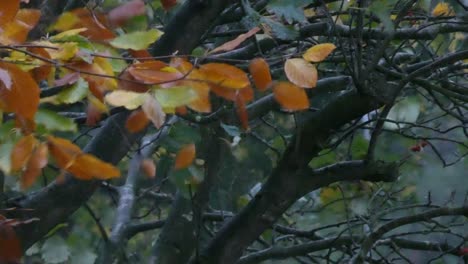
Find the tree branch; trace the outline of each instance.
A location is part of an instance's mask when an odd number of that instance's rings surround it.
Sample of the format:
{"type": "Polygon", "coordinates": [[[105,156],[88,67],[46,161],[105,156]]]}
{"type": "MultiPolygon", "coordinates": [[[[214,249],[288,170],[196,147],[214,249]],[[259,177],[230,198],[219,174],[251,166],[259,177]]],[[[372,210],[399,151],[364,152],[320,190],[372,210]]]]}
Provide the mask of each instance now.
{"type": "Polygon", "coordinates": [[[462,206],[464,207],[450,208],[440,208],[434,209],[421,213],[409,216],[399,218],[391,221],[381,226],[369,235],[367,237],[362,244],[360,251],[351,259],[350,263],[364,263],[365,260],[368,254],[371,250],[375,242],[379,239],[386,233],[401,226],[409,224],[428,220],[432,218],[443,216],[462,215],[468,218],[468,206],[462,206]]]}

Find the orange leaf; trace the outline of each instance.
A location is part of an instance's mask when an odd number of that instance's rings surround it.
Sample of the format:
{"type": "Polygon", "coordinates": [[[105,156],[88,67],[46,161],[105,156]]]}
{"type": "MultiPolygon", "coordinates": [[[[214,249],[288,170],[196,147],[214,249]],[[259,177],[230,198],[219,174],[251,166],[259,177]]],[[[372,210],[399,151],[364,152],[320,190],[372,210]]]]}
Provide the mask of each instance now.
{"type": "Polygon", "coordinates": [[[26,41],[29,31],[36,25],[39,20],[41,14],[39,10],[29,9],[20,9],[16,15],[13,21],[9,22],[3,27],[3,31],[0,35],[0,42],[7,45],[10,44],[20,44],[26,41]]]}
{"type": "Polygon", "coordinates": [[[244,130],[248,130],[249,128],[248,117],[248,113],[246,108],[246,104],[244,100],[240,94],[239,93],[237,97],[236,95],[235,105],[236,103],[236,112],[240,121],[241,125],[244,130]]]}
{"type": "Polygon", "coordinates": [[[6,88],[2,81],[0,84],[0,108],[7,112],[14,112],[19,116],[29,120],[33,120],[39,104],[39,95],[40,91],[37,84],[29,73],[23,71],[15,65],[10,63],[0,62],[0,69],[7,71],[12,79],[12,85],[10,89],[6,88]]]}
{"type": "Polygon", "coordinates": [[[249,70],[251,74],[254,81],[254,83],[256,87],[259,91],[265,91],[271,83],[272,79],[268,63],[263,59],[261,58],[255,58],[250,62],[249,66],[249,70]]]}
{"type": "Polygon", "coordinates": [[[161,3],[163,7],[166,11],[170,10],[171,8],[177,4],[177,0],[161,0],[161,3]]]}
{"type": "Polygon", "coordinates": [[[20,4],[19,0],[2,0],[4,1],[0,1],[0,27],[2,27],[7,23],[13,20],[19,10],[20,4]]]}
{"type": "Polygon", "coordinates": [[[142,110],[134,110],[127,119],[125,125],[128,131],[132,133],[136,133],[142,130],[147,126],[150,121],[142,110]]]}
{"type": "Polygon", "coordinates": [[[195,158],[196,151],[195,144],[189,144],[180,149],[176,156],[175,165],[175,169],[178,170],[186,168],[190,166],[195,158]]]}
{"type": "Polygon", "coordinates": [[[145,14],[145,5],[143,1],[141,0],[132,0],[113,9],[108,13],[108,19],[110,24],[114,27],[118,27],[124,25],[127,21],[136,16],[145,14]]]}
{"type": "Polygon", "coordinates": [[[249,86],[246,88],[239,90],[235,90],[227,88],[223,86],[211,85],[211,91],[217,95],[231,101],[235,101],[238,94],[243,98],[245,102],[248,102],[253,100],[253,89],[249,86]],[[239,93],[236,92],[239,91],[239,93]]]}
{"type": "Polygon", "coordinates": [[[91,155],[83,153],[80,148],[71,142],[65,139],[48,136],[48,144],[50,152],[59,167],[69,172],[79,179],[84,180],[98,179],[102,180],[119,177],[121,172],[115,167],[112,164],[102,161],[91,155]]]}
{"type": "Polygon", "coordinates": [[[242,34],[241,34],[233,40],[229,41],[218,47],[214,49],[210,52],[210,54],[215,53],[222,51],[229,51],[234,49],[247,39],[256,34],[261,29],[258,27],[254,27],[246,33],[242,34]]]}
{"type": "Polygon", "coordinates": [[[15,145],[12,151],[11,156],[11,168],[13,172],[15,172],[21,170],[26,164],[30,158],[32,154],[33,150],[38,142],[36,138],[31,134],[29,135],[24,137],[19,140],[15,145]]]}
{"type": "Polygon", "coordinates": [[[310,48],[303,54],[303,58],[307,61],[312,62],[320,62],[322,61],[330,55],[336,48],[335,44],[329,43],[322,43],[324,44],[319,44],[314,46],[310,48]]]}
{"type": "Polygon", "coordinates": [[[21,185],[24,190],[29,187],[36,181],[37,177],[41,174],[41,170],[47,165],[48,159],[48,148],[46,144],[42,143],[35,149],[30,158],[26,169],[21,178],[21,185]]]}
{"type": "Polygon", "coordinates": [[[295,58],[289,59],[285,62],[284,70],[289,81],[293,83],[298,86],[305,88],[312,88],[316,86],[318,76],[317,71],[315,66],[309,63],[305,60],[301,58],[295,58]]]}
{"type": "Polygon", "coordinates": [[[128,72],[137,80],[142,82],[146,84],[156,84],[166,82],[174,81],[179,79],[183,77],[184,75],[174,68],[170,67],[163,62],[159,61],[145,61],[147,62],[138,63],[134,64],[128,68],[128,72]]]}
{"type": "Polygon", "coordinates": [[[208,63],[200,66],[200,70],[204,75],[205,80],[210,82],[211,84],[215,84],[221,86],[232,89],[240,89],[245,88],[250,85],[248,77],[246,73],[240,69],[234,66],[228,64],[220,63],[208,63]]]}
{"type": "Polygon", "coordinates": [[[153,160],[151,159],[144,159],[143,161],[142,159],[141,166],[142,170],[145,174],[147,176],[150,178],[154,178],[156,175],[156,166],[153,160]]]}
{"type": "Polygon", "coordinates": [[[290,111],[303,110],[309,108],[309,101],[304,89],[301,88],[293,84],[286,82],[279,82],[274,85],[273,89],[274,97],[281,106],[283,108],[290,111]]]}
{"type": "Polygon", "coordinates": [[[166,116],[160,104],[154,97],[148,96],[142,106],[142,109],[146,115],[152,122],[155,127],[159,129],[164,123],[166,116]]]}

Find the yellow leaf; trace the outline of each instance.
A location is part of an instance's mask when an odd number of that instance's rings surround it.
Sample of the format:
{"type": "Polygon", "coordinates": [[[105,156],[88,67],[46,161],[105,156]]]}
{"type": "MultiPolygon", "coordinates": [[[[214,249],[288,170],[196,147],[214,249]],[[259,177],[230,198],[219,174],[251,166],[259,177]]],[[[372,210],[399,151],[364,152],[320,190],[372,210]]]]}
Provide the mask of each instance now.
{"type": "Polygon", "coordinates": [[[289,81],[293,83],[298,86],[305,88],[311,88],[315,87],[318,77],[316,67],[305,60],[301,58],[295,58],[289,59],[285,62],[284,70],[289,81]]]}
{"type": "Polygon", "coordinates": [[[80,20],[76,14],[69,12],[65,12],[67,13],[62,13],[58,19],[55,24],[53,24],[50,28],[50,30],[61,31],[65,31],[73,28],[80,20]]]}
{"type": "Polygon", "coordinates": [[[120,107],[122,106],[130,110],[136,109],[137,108],[143,104],[149,95],[145,93],[139,93],[127,91],[119,90],[106,94],[108,95],[105,96],[105,101],[109,104],[115,106],[120,107]]]}
{"type": "Polygon", "coordinates": [[[324,44],[319,44],[314,46],[310,48],[303,54],[303,58],[307,61],[312,62],[319,62],[323,61],[326,57],[328,57],[331,52],[336,49],[335,45],[331,43],[322,43],[324,44]]]}
{"type": "Polygon", "coordinates": [[[444,16],[442,15],[448,16],[453,14],[453,12],[449,4],[448,3],[440,2],[439,2],[433,10],[432,13],[432,15],[436,17],[437,16],[444,16]]]}
{"type": "Polygon", "coordinates": [[[59,41],[65,38],[66,38],[77,35],[82,32],[86,31],[88,29],[86,28],[76,28],[78,29],[73,29],[62,32],[54,36],[50,37],[50,40],[55,41],[59,41]]]}

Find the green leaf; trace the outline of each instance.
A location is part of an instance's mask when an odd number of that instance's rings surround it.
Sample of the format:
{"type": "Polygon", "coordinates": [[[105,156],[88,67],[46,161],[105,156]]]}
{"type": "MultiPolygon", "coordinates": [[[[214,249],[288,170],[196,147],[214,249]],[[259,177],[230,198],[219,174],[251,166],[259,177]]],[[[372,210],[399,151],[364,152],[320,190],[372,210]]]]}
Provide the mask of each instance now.
{"type": "Polygon", "coordinates": [[[94,253],[88,250],[80,250],[77,254],[73,254],[71,257],[71,264],[94,264],[97,257],[98,256],[94,253]]]}
{"type": "Polygon", "coordinates": [[[297,0],[293,1],[289,0],[272,0],[267,6],[267,10],[272,13],[273,13],[278,17],[283,18],[291,25],[294,21],[301,22],[305,22],[306,18],[304,14],[303,8],[314,1],[310,0],[297,0]]]}
{"type": "Polygon", "coordinates": [[[77,130],[77,126],[72,119],[67,118],[60,115],[55,112],[48,110],[43,109],[39,109],[35,116],[35,120],[37,124],[41,124],[42,125],[47,129],[51,131],[67,131],[76,132],[77,130]]]}
{"type": "Polygon", "coordinates": [[[394,25],[392,20],[391,19],[391,12],[393,4],[393,1],[383,0],[374,0],[370,6],[369,7],[369,11],[370,11],[378,17],[382,23],[384,28],[384,31],[389,32],[393,32],[394,30],[394,25]]]}
{"type": "Polygon", "coordinates": [[[286,26],[283,24],[275,21],[271,19],[267,18],[263,17],[265,18],[262,18],[262,22],[267,24],[271,29],[275,37],[282,40],[292,40],[296,39],[299,35],[299,32],[292,26],[286,26]]]}
{"type": "Polygon", "coordinates": [[[86,82],[81,76],[76,83],[75,83],[70,87],[62,91],[55,96],[54,101],[55,103],[59,104],[63,103],[68,104],[72,104],[78,102],[82,100],[87,96],[89,87],[88,82],[86,82]]]}
{"type": "Polygon", "coordinates": [[[161,105],[165,112],[173,112],[176,107],[182,106],[187,104],[198,98],[197,94],[191,87],[183,86],[175,86],[170,88],[164,89],[154,89],[154,95],[161,105]]]}
{"type": "Polygon", "coordinates": [[[8,138],[9,136],[15,128],[15,122],[14,120],[10,120],[0,125],[0,141],[2,141],[8,138]]]}
{"type": "Polygon", "coordinates": [[[41,251],[42,251],[42,258],[45,262],[46,263],[56,264],[57,263],[62,263],[68,260],[70,253],[69,249],[65,242],[61,237],[57,236],[54,236],[50,238],[43,244],[41,251]]]}
{"type": "Polygon", "coordinates": [[[139,31],[126,34],[120,36],[111,41],[110,44],[114,47],[123,49],[142,50],[147,48],[158,39],[164,33],[156,29],[152,29],[148,31],[139,31]]]}

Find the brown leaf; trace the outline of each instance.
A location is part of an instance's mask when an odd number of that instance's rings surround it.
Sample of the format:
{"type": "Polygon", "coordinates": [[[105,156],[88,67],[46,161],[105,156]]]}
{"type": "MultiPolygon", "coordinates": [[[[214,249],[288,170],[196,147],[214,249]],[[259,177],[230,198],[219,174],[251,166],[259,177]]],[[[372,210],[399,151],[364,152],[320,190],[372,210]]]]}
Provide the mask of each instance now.
{"type": "Polygon", "coordinates": [[[10,224],[12,219],[6,219],[4,216],[0,215],[0,263],[4,263],[19,264],[22,256],[22,252],[21,245],[20,241],[15,232],[12,225],[10,224]]]}
{"type": "Polygon", "coordinates": [[[13,21],[10,22],[3,26],[3,32],[0,33],[0,43],[8,45],[11,44],[21,44],[25,42],[29,33],[31,29],[33,29],[38,22],[41,14],[39,10],[29,9],[20,9],[16,15],[13,21]]]}
{"type": "Polygon", "coordinates": [[[166,11],[168,11],[174,6],[177,4],[177,0],[161,0],[161,3],[163,7],[166,11]]]}
{"type": "Polygon", "coordinates": [[[26,164],[30,158],[32,154],[33,150],[38,142],[38,140],[31,134],[29,135],[24,137],[19,140],[15,145],[12,151],[11,156],[11,168],[13,172],[20,171],[26,164]]]}
{"type": "Polygon", "coordinates": [[[301,58],[294,58],[292,59],[288,59],[285,64],[284,70],[289,81],[293,83],[298,86],[305,88],[312,88],[316,86],[318,76],[317,72],[316,67],[305,60],[301,58]]]}
{"type": "Polygon", "coordinates": [[[30,74],[21,70],[20,68],[13,64],[4,62],[0,62],[0,69],[7,71],[12,79],[12,85],[10,89],[6,88],[2,81],[0,84],[0,108],[7,112],[12,112],[28,120],[33,120],[39,104],[39,95],[40,91],[38,86],[30,74]]]}
{"type": "Polygon", "coordinates": [[[200,70],[203,74],[205,80],[213,84],[227,88],[234,89],[242,89],[247,87],[251,84],[246,73],[240,69],[234,66],[228,64],[222,63],[209,63],[200,66],[200,70]]]}
{"type": "Polygon", "coordinates": [[[159,129],[164,123],[165,121],[166,115],[163,110],[160,104],[154,97],[150,96],[148,96],[142,106],[142,109],[144,113],[145,113],[149,120],[151,120],[154,126],[159,129]]]}
{"type": "Polygon", "coordinates": [[[103,41],[115,38],[115,35],[109,28],[109,23],[106,15],[87,8],[80,8],[72,11],[71,12],[73,15],[79,18],[79,21],[73,25],[72,29],[82,28],[86,28],[87,30],[79,33],[88,38],[92,41],[103,41]]]}
{"type": "Polygon", "coordinates": [[[259,91],[264,91],[268,88],[272,81],[272,79],[268,63],[263,59],[261,58],[255,58],[250,62],[249,67],[250,74],[251,74],[254,81],[254,83],[256,87],[259,91]]]}
{"type": "MultiPolygon", "coordinates": [[[[50,74],[52,71],[52,65],[46,62],[42,65],[38,67],[31,70],[30,72],[35,81],[38,82],[47,79],[50,74]]],[[[42,48],[30,47],[32,48],[27,48],[28,51],[32,53],[45,59],[50,60],[51,58],[50,54],[43,48],[42,48]]]]}
{"type": "Polygon", "coordinates": [[[190,144],[183,147],[179,151],[176,156],[175,165],[175,169],[178,170],[183,169],[189,167],[192,163],[194,161],[196,152],[195,145],[196,144],[190,144]]]}
{"type": "Polygon", "coordinates": [[[147,176],[150,178],[155,178],[156,176],[156,165],[152,159],[144,159],[143,161],[142,159],[141,166],[142,170],[145,174],[147,176]]]}
{"type": "Polygon", "coordinates": [[[336,48],[335,44],[329,43],[322,43],[324,44],[319,44],[314,46],[310,48],[303,54],[303,58],[307,61],[312,62],[320,62],[322,61],[330,55],[336,48]]]}
{"type": "Polygon", "coordinates": [[[242,34],[241,34],[233,40],[229,41],[214,49],[209,53],[211,54],[216,53],[222,51],[229,51],[234,49],[247,39],[256,34],[261,29],[258,27],[254,27],[246,33],[242,34]]]}
{"type": "Polygon", "coordinates": [[[292,111],[308,109],[310,105],[307,95],[303,89],[293,84],[286,82],[279,82],[274,85],[273,89],[274,97],[279,104],[280,104],[283,109],[292,111]]]}
{"type": "Polygon", "coordinates": [[[164,63],[160,61],[145,61],[147,62],[138,63],[134,64],[128,68],[128,72],[137,80],[145,84],[156,84],[166,82],[174,81],[179,79],[185,76],[180,72],[164,63]]]}
{"type": "Polygon", "coordinates": [[[26,169],[21,178],[21,185],[23,189],[29,188],[36,180],[39,175],[41,174],[41,170],[47,165],[48,161],[48,148],[46,144],[42,143],[34,150],[28,162],[26,169]]]}
{"type": "Polygon", "coordinates": [[[0,28],[4,26],[7,23],[13,20],[19,10],[20,5],[20,1],[18,0],[2,0],[4,1],[0,1],[0,13],[1,11],[0,20],[0,28]]]}
{"type": "Polygon", "coordinates": [[[57,138],[49,135],[47,138],[50,153],[54,158],[58,166],[74,175],[77,179],[85,180],[98,179],[102,180],[120,177],[120,171],[115,167],[112,164],[102,161],[91,155],[83,153],[80,148],[68,140],[61,138],[57,138]]]}
{"type": "Polygon", "coordinates": [[[108,14],[108,18],[109,22],[112,27],[118,27],[124,25],[127,21],[136,16],[145,14],[145,5],[143,1],[141,0],[132,0],[117,7],[111,10],[108,14]]]}
{"type": "Polygon", "coordinates": [[[127,119],[126,122],[125,126],[129,132],[134,133],[136,133],[142,130],[148,125],[150,121],[143,110],[134,110],[127,119]]]}

